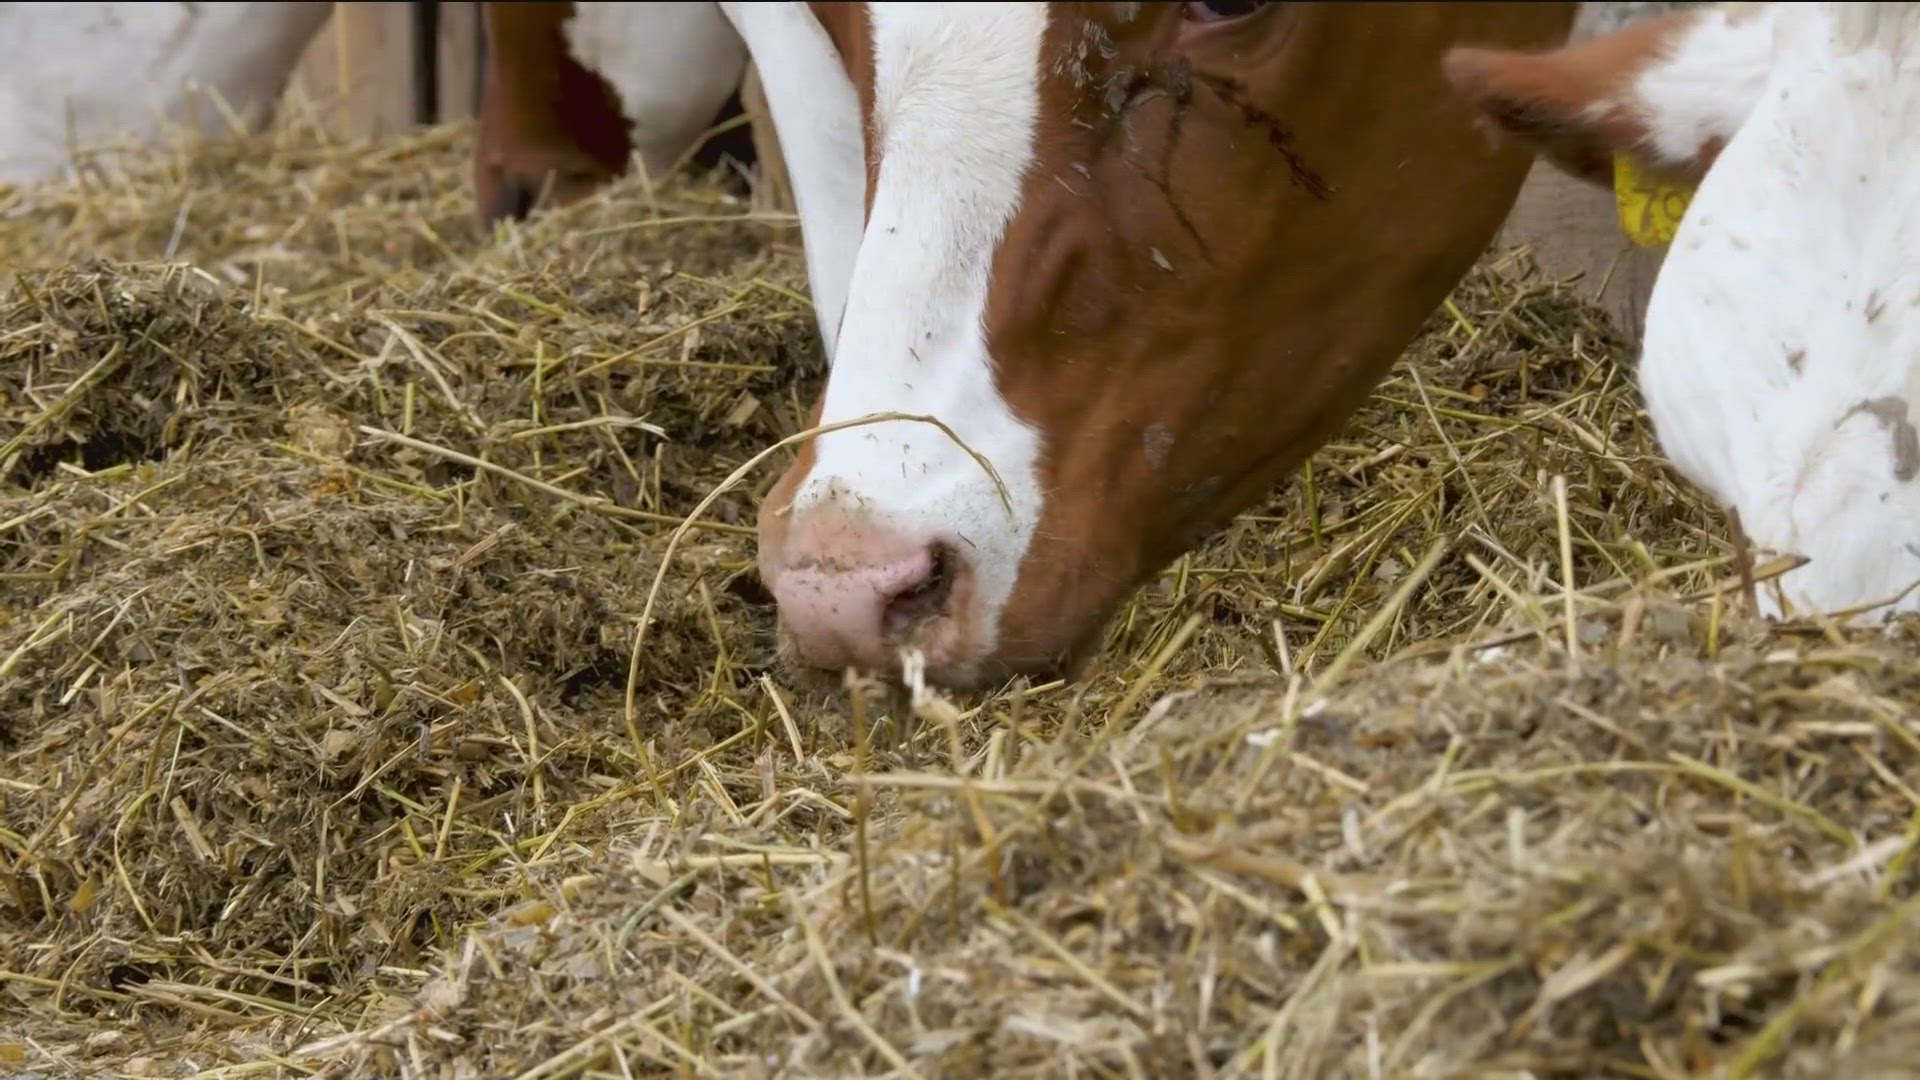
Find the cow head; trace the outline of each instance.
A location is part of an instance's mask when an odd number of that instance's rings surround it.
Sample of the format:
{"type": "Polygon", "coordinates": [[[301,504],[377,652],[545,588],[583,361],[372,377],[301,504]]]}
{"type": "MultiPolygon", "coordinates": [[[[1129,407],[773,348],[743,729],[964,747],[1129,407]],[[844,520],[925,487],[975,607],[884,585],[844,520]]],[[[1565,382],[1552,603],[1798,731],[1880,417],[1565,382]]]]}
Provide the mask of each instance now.
{"type": "Polygon", "coordinates": [[[1106,619],[1132,589],[1267,492],[1345,422],[1498,229],[1530,164],[1527,154],[1491,146],[1443,78],[1442,57],[1454,45],[1545,47],[1566,39],[1574,4],[1321,4],[1203,0],[1189,3],[727,4],[755,54],[792,172],[832,372],[813,419],[827,424],[885,411],[935,416],[948,428],[897,420],[827,432],[804,446],[762,505],[760,569],[781,607],[784,642],[808,665],[888,667],[902,644],[922,651],[930,680],[953,685],[1072,670],[1096,645],[1106,619]]]}
{"type": "Polygon", "coordinates": [[[500,2],[483,4],[483,22],[487,43],[474,167],[477,201],[483,221],[525,217],[543,197],[559,205],[584,197],[624,171],[632,146],[619,102],[609,83],[573,58],[562,28],[573,13],[573,3],[500,2]]]}

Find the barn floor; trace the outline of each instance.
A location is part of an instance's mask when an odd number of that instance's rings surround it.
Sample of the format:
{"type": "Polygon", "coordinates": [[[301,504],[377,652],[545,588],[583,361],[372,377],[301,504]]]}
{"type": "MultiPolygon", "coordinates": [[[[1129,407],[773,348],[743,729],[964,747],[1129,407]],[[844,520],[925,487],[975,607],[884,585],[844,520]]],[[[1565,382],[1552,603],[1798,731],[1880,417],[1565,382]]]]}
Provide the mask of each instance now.
{"type": "Polygon", "coordinates": [[[1300,478],[1134,599],[1086,684],[918,703],[799,684],[771,662],[771,606],[752,574],[751,510],[785,458],[763,461],[668,547],[678,525],[738,467],[797,426],[821,374],[794,224],[697,185],[626,183],[600,200],[488,238],[470,222],[463,127],[355,153],[296,126],[261,140],[156,153],[125,180],[1,193],[0,495],[0,1075],[186,1076],[1851,1077],[1910,1075],[1920,1048],[1920,732],[1914,635],[1879,643],[1808,625],[1760,628],[1735,610],[1720,523],[1658,463],[1618,347],[1568,289],[1504,264],[1478,269],[1367,408],[1300,478]]]}

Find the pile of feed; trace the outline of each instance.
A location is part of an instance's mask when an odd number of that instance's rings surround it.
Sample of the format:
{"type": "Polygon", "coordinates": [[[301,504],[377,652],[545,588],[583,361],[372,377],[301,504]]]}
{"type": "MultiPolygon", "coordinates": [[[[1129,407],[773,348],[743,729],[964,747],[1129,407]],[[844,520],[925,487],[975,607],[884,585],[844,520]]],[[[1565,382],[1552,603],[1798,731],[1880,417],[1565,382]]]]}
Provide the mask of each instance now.
{"type": "Polygon", "coordinates": [[[1371,402],[1296,480],[1133,598],[1086,681],[965,698],[806,692],[772,661],[772,608],[752,569],[751,515],[781,456],[720,497],[673,550],[642,649],[634,635],[674,529],[733,472],[799,424],[823,373],[794,225],[693,181],[628,181],[592,202],[487,236],[471,221],[463,127],[355,150],[296,124],[256,140],[157,151],[129,176],[0,193],[0,1073],[147,1076],[1494,1076],[1891,1076],[1920,1054],[1913,845],[1920,836],[1920,666],[1908,631],[1884,640],[1742,618],[1718,521],[1658,460],[1618,345],[1573,290],[1504,260],[1478,268],[1371,402]]]}

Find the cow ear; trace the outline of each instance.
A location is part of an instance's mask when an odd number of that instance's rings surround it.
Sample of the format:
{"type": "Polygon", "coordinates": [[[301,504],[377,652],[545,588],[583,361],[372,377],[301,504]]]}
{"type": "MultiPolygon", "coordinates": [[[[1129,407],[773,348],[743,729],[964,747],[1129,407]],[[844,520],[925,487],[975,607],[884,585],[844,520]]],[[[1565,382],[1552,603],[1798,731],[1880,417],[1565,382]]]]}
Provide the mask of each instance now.
{"type": "Polygon", "coordinates": [[[1455,48],[1445,58],[1445,74],[1453,89],[1497,131],[1528,147],[1574,177],[1607,187],[1613,182],[1615,155],[1629,155],[1644,169],[1696,179],[1703,174],[1746,117],[1761,90],[1772,54],[1770,15],[1731,4],[1722,9],[1677,13],[1650,19],[1549,52],[1536,53],[1474,48],[1455,48]]]}

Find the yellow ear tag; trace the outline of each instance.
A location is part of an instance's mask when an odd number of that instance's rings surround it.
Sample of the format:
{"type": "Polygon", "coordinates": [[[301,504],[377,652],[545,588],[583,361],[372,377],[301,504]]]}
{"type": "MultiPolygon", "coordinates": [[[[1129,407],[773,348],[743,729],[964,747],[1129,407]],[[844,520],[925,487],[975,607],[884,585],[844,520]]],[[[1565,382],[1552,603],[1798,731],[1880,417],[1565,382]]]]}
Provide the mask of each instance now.
{"type": "Polygon", "coordinates": [[[1643,170],[1628,155],[1616,154],[1614,158],[1614,186],[1618,215],[1623,229],[1634,244],[1644,247],[1661,246],[1671,243],[1693,195],[1694,186],[1661,179],[1643,170]]]}

